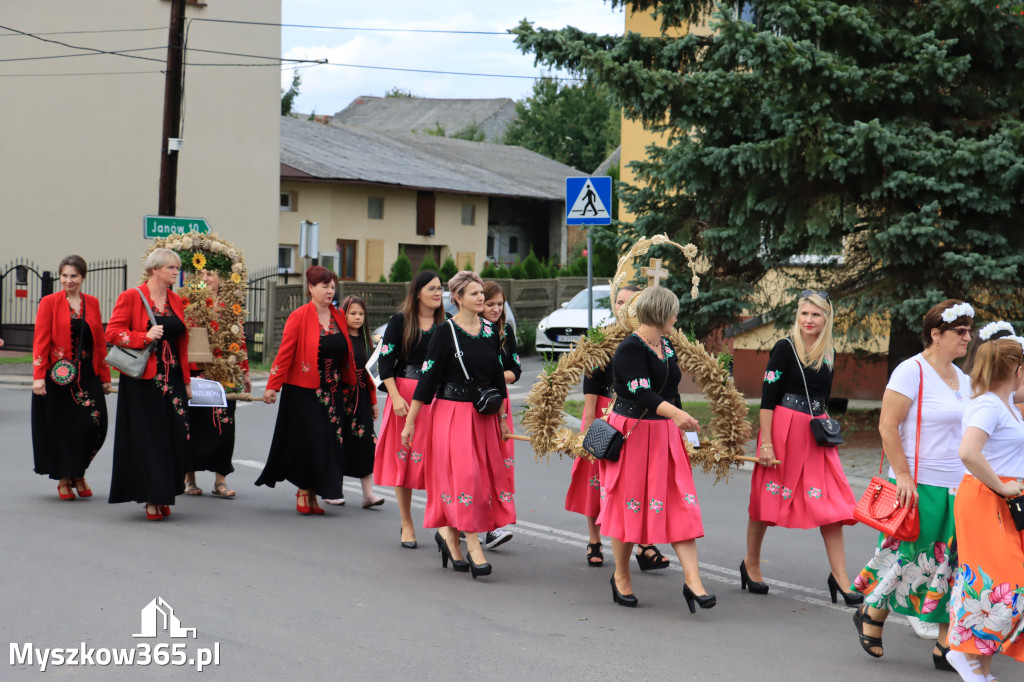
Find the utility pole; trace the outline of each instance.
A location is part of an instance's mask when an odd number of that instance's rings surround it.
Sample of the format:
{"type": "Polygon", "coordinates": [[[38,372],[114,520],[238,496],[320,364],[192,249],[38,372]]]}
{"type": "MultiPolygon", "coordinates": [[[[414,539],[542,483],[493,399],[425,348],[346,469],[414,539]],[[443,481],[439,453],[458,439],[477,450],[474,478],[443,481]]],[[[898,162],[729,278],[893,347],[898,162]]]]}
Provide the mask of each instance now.
{"type": "Polygon", "coordinates": [[[170,145],[169,140],[179,138],[180,126],[185,52],[184,47],[185,13],[186,0],[170,0],[171,10],[165,83],[165,92],[163,118],[159,188],[159,215],[172,216],[176,215],[176,192],[179,145],[170,145]]]}

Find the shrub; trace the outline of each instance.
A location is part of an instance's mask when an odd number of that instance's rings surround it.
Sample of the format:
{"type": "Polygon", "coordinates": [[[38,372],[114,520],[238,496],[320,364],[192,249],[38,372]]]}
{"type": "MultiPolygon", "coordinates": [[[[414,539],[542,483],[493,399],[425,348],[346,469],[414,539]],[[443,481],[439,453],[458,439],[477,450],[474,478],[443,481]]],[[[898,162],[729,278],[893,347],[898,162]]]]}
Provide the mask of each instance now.
{"type": "Polygon", "coordinates": [[[393,283],[398,282],[411,282],[413,276],[411,262],[405,252],[404,248],[401,248],[397,259],[393,264],[391,268],[389,281],[393,283]]]}
{"type": "Polygon", "coordinates": [[[512,276],[510,269],[506,266],[503,265],[497,269],[496,277],[499,278],[509,279],[513,277],[512,276]]]}
{"type": "Polygon", "coordinates": [[[526,278],[533,279],[542,279],[547,277],[547,268],[539,260],[531,246],[529,253],[522,263],[522,265],[526,273],[526,278]]]}
{"type": "Polygon", "coordinates": [[[509,270],[511,278],[516,279],[529,279],[526,269],[522,263],[515,263],[509,270]]]}
{"type": "Polygon", "coordinates": [[[517,348],[518,352],[521,356],[532,355],[536,353],[536,325],[522,320],[517,323],[517,348]]]}
{"type": "Polygon", "coordinates": [[[430,270],[436,272],[439,270],[437,263],[434,260],[432,256],[428,253],[424,260],[419,267],[418,272],[421,272],[425,270],[430,270]]]}
{"type": "Polygon", "coordinates": [[[439,274],[442,281],[445,282],[449,281],[458,271],[457,266],[453,258],[449,255],[440,267],[439,274]]]}
{"type": "Polygon", "coordinates": [[[487,263],[481,271],[480,274],[481,278],[485,280],[490,280],[499,277],[498,270],[493,263],[487,263]]]}

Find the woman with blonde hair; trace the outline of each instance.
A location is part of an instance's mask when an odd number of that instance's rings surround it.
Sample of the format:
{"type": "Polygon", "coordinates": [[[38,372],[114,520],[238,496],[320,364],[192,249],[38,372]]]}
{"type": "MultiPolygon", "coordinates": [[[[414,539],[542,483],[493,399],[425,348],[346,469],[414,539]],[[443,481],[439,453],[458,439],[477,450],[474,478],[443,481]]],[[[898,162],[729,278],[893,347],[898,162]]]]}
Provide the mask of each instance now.
{"type": "Polygon", "coordinates": [[[884,393],[878,427],[884,451],[890,463],[889,478],[896,486],[901,507],[918,507],[919,535],[915,541],[902,541],[879,533],[875,554],[855,579],[853,588],[866,596],[854,619],[861,645],[871,657],[883,656],[882,627],[890,611],[935,624],[938,638],[932,655],[935,668],[950,670],[945,657],[949,620],[949,594],[957,558],[953,503],[964,469],[957,452],[962,433],[962,420],[971,386],[969,378],[952,363],[966,354],[975,312],[968,303],[950,299],[933,306],[923,317],[923,351],[895,367],[884,393]]]}
{"type": "Polygon", "coordinates": [[[1018,530],[1006,499],[1024,496],[1024,418],[1012,401],[1024,378],[1024,338],[1012,337],[990,341],[979,348],[971,375],[972,396],[963,416],[963,436],[958,453],[967,470],[958,488],[954,505],[957,533],[959,566],[952,591],[948,661],[964,680],[996,680],[991,671],[993,655],[1000,653],[1024,662],[1024,637],[1020,637],[1024,611],[1024,531],[1018,530]]]}
{"type": "Polygon", "coordinates": [[[440,529],[435,535],[444,568],[451,559],[456,572],[472,572],[474,578],[491,573],[492,567],[487,561],[477,535],[516,522],[512,470],[505,467],[503,442],[509,433],[503,399],[508,396],[500,359],[499,330],[481,316],[484,306],[483,281],[472,271],[460,271],[448,282],[452,300],[458,305],[458,312],[432,334],[402,433],[402,442],[408,446],[414,442],[415,432],[426,427],[431,435],[427,476],[427,500],[424,527],[440,529]],[[473,408],[479,389],[492,388],[502,400],[497,412],[483,414],[473,408]],[[466,535],[468,561],[463,559],[459,541],[460,530],[466,535]],[[418,416],[425,405],[431,405],[429,426],[418,416]]]}
{"type": "Polygon", "coordinates": [[[106,329],[106,341],[114,345],[135,349],[155,345],[142,376],[138,379],[120,374],[109,503],[144,502],[147,519],[157,521],[169,516],[175,497],[184,491],[184,476],[187,466],[189,429],[187,405],[191,392],[187,353],[188,338],[182,301],[171,289],[178,279],[181,261],[176,252],[165,248],[156,248],[145,260],[146,282],[119,295],[106,329]]]}
{"type": "Polygon", "coordinates": [[[831,568],[827,582],[834,604],[840,592],[848,606],[860,604],[864,598],[861,594],[844,592],[841,587],[850,584],[847,572],[842,525],[854,525],[855,500],[834,446],[820,446],[811,435],[810,420],[825,415],[833,379],[834,351],[832,338],[833,310],[827,292],[803,290],[799,299],[791,335],[777,342],[771,352],[763,381],[758,442],[758,462],[752,477],[747,535],[747,553],[740,565],[741,587],[757,594],[766,594],[770,588],[762,576],[761,547],[768,527],[820,528],[831,568]]]}
{"type": "Polygon", "coordinates": [[[596,522],[611,539],[615,570],[610,580],[614,604],[635,608],[639,602],[631,587],[630,558],[634,544],[672,544],[684,572],[683,597],[691,613],[716,606],[716,596],[705,591],[699,572],[696,538],[703,537],[704,531],[689,459],[682,432],[698,430],[698,422],[681,408],[678,386],[682,376],[673,346],[667,338],[676,323],[679,306],[678,296],[664,287],[650,287],[639,294],[635,304],[639,327],[619,344],[612,360],[613,386],[617,397],[607,422],[625,436],[617,461],[600,460],[601,507],[596,522]]]}

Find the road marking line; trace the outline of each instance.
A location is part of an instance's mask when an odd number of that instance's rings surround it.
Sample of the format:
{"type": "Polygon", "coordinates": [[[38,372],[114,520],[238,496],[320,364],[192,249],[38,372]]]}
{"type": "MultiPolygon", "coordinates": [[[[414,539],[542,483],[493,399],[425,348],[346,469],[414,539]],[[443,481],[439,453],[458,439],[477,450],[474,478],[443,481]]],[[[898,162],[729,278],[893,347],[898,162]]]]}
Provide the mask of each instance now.
{"type": "MultiPolygon", "coordinates": [[[[575,532],[522,520],[518,520],[514,525],[514,533],[580,548],[590,540],[588,536],[575,532]]],[[[790,598],[811,605],[847,613],[852,612],[842,601],[832,605],[830,597],[818,596],[827,593],[827,587],[814,588],[780,580],[772,579],[769,585],[776,590],[784,590],[790,598]]],[[[699,562],[700,569],[708,575],[701,576],[722,583],[735,584],[739,582],[739,570],[703,562],[699,562]]],[[[375,493],[395,503],[396,499],[392,489],[374,485],[375,493]]],[[[411,507],[418,509],[425,509],[426,503],[425,495],[413,494],[411,500],[411,507]]],[[[244,460],[234,459],[232,463],[259,469],[263,469],[265,463],[253,460],[244,460]]],[[[910,628],[910,622],[900,614],[890,613],[888,620],[910,628]]],[[[350,492],[362,494],[361,484],[355,482],[347,482],[342,486],[350,492]]],[[[668,570],[683,573],[677,561],[668,566],[668,570]]]]}

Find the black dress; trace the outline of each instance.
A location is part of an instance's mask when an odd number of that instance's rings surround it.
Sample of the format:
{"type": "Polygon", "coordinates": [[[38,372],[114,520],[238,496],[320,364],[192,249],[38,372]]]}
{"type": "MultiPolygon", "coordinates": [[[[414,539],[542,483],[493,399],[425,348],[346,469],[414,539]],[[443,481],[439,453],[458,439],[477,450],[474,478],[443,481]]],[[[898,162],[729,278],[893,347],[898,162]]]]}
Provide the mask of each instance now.
{"type": "MultiPolygon", "coordinates": [[[[212,471],[225,477],[234,471],[232,459],[235,442],[235,420],[236,402],[232,400],[227,402],[227,407],[190,407],[190,430],[188,471],[212,471]]],[[[205,378],[202,371],[192,371],[192,377],[205,378]]]]}
{"type": "Polygon", "coordinates": [[[329,330],[320,329],[318,354],[319,388],[313,389],[285,383],[282,388],[274,434],[266,464],[255,484],[275,487],[276,483],[287,480],[300,489],[314,490],[317,495],[326,499],[343,498],[342,477],[344,469],[344,458],[342,420],[344,416],[344,385],[341,380],[341,368],[347,359],[348,344],[332,318],[329,330]]]}
{"type": "Polygon", "coordinates": [[[156,325],[163,325],[164,332],[153,351],[156,358],[156,375],[150,379],[134,379],[122,374],[119,381],[111,486],[109,503],[132,502],[172,505],[175,497],[184,491],[184,477],[187,461],[187,442],[189,438],[188,401],[181,364],[177,354],[178,337],[187,332],[183,321],[171,312],[169,304],[161,311],[154,311],[156,325]]]}
{"type": "Polygon", "coordinates": [[[45,378],[46,396],[32,395],[31,422],[35,472],[55,480],[69,477],[82,478],[90,463],[105,441],[108,427],[107,409],[101,381],[93,367],[93,336],[85,320],[71,309],[72,358],[82,343],[77,381],[62,387],[51,380],[48,371],[45,378]]]}
{"type": "Polygon", "coordinates": [[[343,436],[345,455],[344,476],[362,478],[373,473],[375,452],[377,440],[374,430],[373,407],[371,400],[371,389],[365,368],[368,356],[364,337],[360,336],[350,336],[355,363],[358,385],[346,395],[343,424],[343,436]]]}

